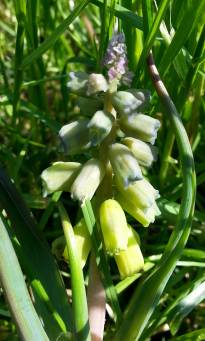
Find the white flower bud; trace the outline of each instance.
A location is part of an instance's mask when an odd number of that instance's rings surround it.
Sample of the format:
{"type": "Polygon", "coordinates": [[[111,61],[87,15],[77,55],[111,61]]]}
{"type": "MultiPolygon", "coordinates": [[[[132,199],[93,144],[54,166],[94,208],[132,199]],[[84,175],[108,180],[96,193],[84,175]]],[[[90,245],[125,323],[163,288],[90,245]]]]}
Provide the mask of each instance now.
{"type": "Polygon", "coordinates": [[[100,144],[105,137],[109,134],[112,128],[113,119],[114,119],[112,115],[103,111],[97,111],[93,116],[89,123],[88,122],[89,135],[92,145],[96,146],[96,145],[100,144]]]}
{"type": "Polygon", "coordinates": [[[120,126],[123,131],[129,136],[138,138],[144,141],[149,143],[154,144],[157,136],[157,132],[160,126],[160,121],[151,117],[147,115],[141,114],[139,114],[135,112],[128,116],[124,116],[120,121],[120,126]]]}
{"type": "Polygon", "coordinates": [[[105,169],[103,163],[100,161],[96,159],[89,159],[83,166],[79,174],[75,180],[71,188],[71,195],[72,199],[80,201],[82,205],[86,199],[87,199],[91,200],[95,192],[103,178],[105,173],[105,169]]]}
{"type": "Polygon", "coordinates": [[[143,178],[142,175],[141,170],[137,161],[134,156],[131,152],[128,147],[119,143],[115,143],[110,146],[109,151],[109,157],[113,170],[114,173],[117,177],[118,178],[121,185],[126,187],[131,183],[136,180],[140,180],[143,178]]]}
{"type": "Polygon", "coordinates": [[[42,172],[41,177],[43,184],[43,195],[46,196],[54,192],[59,191],[70,191],[70,187],[75,179],[79,171],[81,165],[80,163],[72,162],[56,162],[42,172]]]}
{"type": "Polygon", "coordinates": [[[112,97],[112,103],[115,109],[120,115],[125,116],[129,115],[138,108],[138,107],[141,103],[141,101],[136,98],[132,93],[125,91],[117,91],[112,97]]]}
{"type": "Polygon", "coordinates": [[[94,74],[89,75],[87,86],[87,95],[89,96],[95,94],[99,92],[106,92],[108,88],[108,86],[107,82],[105,78],[102,74],[98,74],[92,73],[94,74]]]}
{"type": "Polygon", "coordinates": [[[123,143],[130,149],[133,154],[137,159],[140,165],[147,167],[149,167],[152,165],[153,161],[156,161],[157,157],[157,147],[152,146],[138,139],[133,138],[131,137],[127,137],[122,140],[123,143]]]}
{"type": "Polygon", "coordinates": [[[64,152],[69,155],[75,154],[82,151],[82,150],[90,147],[89,135],[88,132],[87,125],[89,121],[84,119],[80,119],[82,120],[72,122],[62,127],[59,132],[59,136],[61,140],[62,144],[64,148],[64,152]]]}

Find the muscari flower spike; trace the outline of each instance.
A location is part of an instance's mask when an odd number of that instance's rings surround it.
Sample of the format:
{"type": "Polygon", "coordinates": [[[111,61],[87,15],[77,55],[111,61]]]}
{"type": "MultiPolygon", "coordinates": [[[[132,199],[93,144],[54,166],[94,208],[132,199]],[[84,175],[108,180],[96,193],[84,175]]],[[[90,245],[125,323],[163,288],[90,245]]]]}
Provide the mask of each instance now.
{"type": "MultiPolygon", "coordinates": [[[[58,191],[70,191],[72,199],[78,201],[81,206],[87,199],[91,200],[95,199],[96,215],[99,219],[105,246],[108,253],[114,256],[122,279],[142,270],[144,262],[136,232],[127,225],[125,212],[144,226],[149,226],[160,213],[156,201],[159,196],[158,191],[150,184],[148,179],[144,177],[145,168],[150,167],[157,157],[157,148],[152,146],[155,142],[160,125],[160,121],[146,114],[149,107],[150,94],[148,90],[131,88],[123,90],[117,89],[122,85],[131,86],[133,74],[128,68],[127,52],[124,34],[120,33],[113,36],[109,43],[103,62],[107,72],[106,76],[95,73],[88,74],[80,71],[70,73],[70,79],[67,83],[70,93],[74,95],[80,116],[75,115],[75,120],[69,122],[61,128],[59,135],[65,154],[69,158],[81,154],[88,159],[84,164],[73,162],[71,158],[66,162],[57,162],[42,172],[41,176],[44,187],[44,193],[48,194],[58,191]]],[[[83,265],[86,260],[88,248],[86,246],[86,255],[82,253],[83,265]]],[[[82,224],[75,228],[81,232],[82,224]]],[[[80,239],[81,250],[84,242],[80,239]]],[[[65,250],[62,257],[65,257],[65,250]]]]}

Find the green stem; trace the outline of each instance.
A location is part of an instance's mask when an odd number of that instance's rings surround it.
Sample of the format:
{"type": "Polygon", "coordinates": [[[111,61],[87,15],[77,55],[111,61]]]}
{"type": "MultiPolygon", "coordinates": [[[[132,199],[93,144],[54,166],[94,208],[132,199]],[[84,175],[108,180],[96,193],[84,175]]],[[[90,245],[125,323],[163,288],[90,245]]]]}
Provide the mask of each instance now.
{"type": "Polygon", "coordinates": [[[125,335],[128,340],[138,340],[147,326],[151,316],[155,308],[158,303],[167,283],[175,268],[178,260],[182,253],[190,233],[191,224],[194,210],[196,185],[193,156],[190,144],[186,132],[176,108],[169,95],[160,78],[153,59],[152,54],[150,54],[148,60],[150,72],[152,78],[157,92],[163,104],[168,115],[175,133],[176,138],[179,150],[182,168],[183,184],[183,194],[180,209],[176,226],[170,238],[159,265],[156,268],[141,284],[137,289],[132,299],[122,324],[116,335],[116,340],[120,341],[123,340],[125,335]]]}
{"type": "Polygon", "coordinates": [[[74,232],[68,216],[66,211],[62,203],[58,203],[58,207],[66,241],[68,251],[70,268],[71,274],[72,298],[72,303],[74,315],[75,333],[75,340],[83,341],[86,340],[91,340],[89,324],[88,315],[88,311],[86,295],[84,280],[81,264],[76,245],[74,232]]]}
{"type": "Polygon", "coordinates": [[[46,334],[35,310],[31,301],[24,279],[19,263],[12,244],[8,234],[7,229],[6,223],[0,216],[0,280],[3,287],[12,314],[16,323],[20,335],[22,340],[37,341],[48,341],[49,339],[46,334]]]}

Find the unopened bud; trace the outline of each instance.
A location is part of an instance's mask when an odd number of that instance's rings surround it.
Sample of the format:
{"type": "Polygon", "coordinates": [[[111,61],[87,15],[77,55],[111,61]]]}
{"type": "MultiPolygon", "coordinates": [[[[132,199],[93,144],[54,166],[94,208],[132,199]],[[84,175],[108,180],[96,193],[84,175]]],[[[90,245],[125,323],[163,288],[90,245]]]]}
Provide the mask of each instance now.
{"type": "Polygon", "coordinates": [[[105,173],[105,169],[103,163],[97,159],[92,159],[88,160],[83,166],[80,172],[76,178],[71,188],[71,195],[72,199],[77,200],[82,204],[86,199],[91,200],[95,192],[103,178],[105,173]]]}
{"type": "Polygon", "coordinates": [[[84,149],[90,148],[90,144],[88,130],[87,128],[88,120],[82,119],[81,120],[72,122],[62,127],[59,132],[59,136],[61,140],[62,144],[64,148],[64,152],[69,155],[75,154],[80,152],[84,149]]]}
{"type": "Polygon", "coordinates": [[[139,237],[135,231],[131,228],[127,228],[129,229],[128,243],[126,251],[122,251],[114,256],[116,262],[120,273],[121,279],[131,276],[138,272],[143,270],[144,266],[144,261],[143,256],[140,249],[139,242],[139,237]]]}
{"type": "Polygon", "coordinates": [[[120,115],[125,116],[129,115],[134,111],[138,108],[137,107],[142,103],[131,93],[126,91],[119,91],[115,93],[114,94],[112,98],[112,103],[115,109],[120,115]]]}
{"type": "Polygon", "coordinates": [[[119,143],[115,143],[110,146],[109,151],[109,156],[110,160],[113,170],[114,173],[118,178],[121,184],[126,187],[131,183],[136,180],[140,180],[143,178],[142,175],[141,170],[137,161],[134,156],[131,152],[128,147],[119,143]]]}
{"type": "Polygon", "coordinates": [[[54,192],[59,191],[70,191],[70,187],[75,179],[79,171],[81,165],[80,163],[72,162],[56,162],[42,172],[41,177],[43,184],[43,195],[46,196],[54,192]]]}
{"type": "Polygon", "coordinates": [[[128,116],[124,116],[120,121],[120,126],[123,131],[130,136],[138,138],[144,141],[149,143],[154,144],[157,136],[157,132],[160,126],[160,121],[151,117],[147,115],[135,113],[132,114],[128,116]]]}
{"type": "Polygon", "coordinates": [[[127,248],[128,236],[128,230],[126,218],[123,210],[120,205],[117,201],[112,199],[109,199],[104,201],[101,205],[100,210],[100,223],[105,244],[107,252],[111,254],[115,254],[127,248]]]}
{"type": "Polygon", "coordinates": [[[155,221],[155,216],[157,216],[161,213],[160,212],[155,202],[154,202],[152,206],[143,209],[138,207],[134,202],[128,201],[126,196],[124,196],[121,192],[117,192],[115,196],[116,199],[120,204],[124,210],[138,221],[145,227],[149,226],[149,225],[155,221]]]}
{"type": "Polygon", "coordinates": [[[101,110],[102,111],[97,111],[93,116],[89,123],[88,124],[89,134],[92,145],[96,146],[96,145],[100,144],[105,137],[109,134],[112,128],[113,118],[113,116],[112,115],[101,110]]]}
{"type": "Polygon", "coordinates": [[[87,74],[84,72],[79,71],[77,72],[71,72],[69,73],[70,79],[67,83],[68,88],[73,92],[77,94],[85,94],[86,90],[86,86],[88,81],[88,74],[87,74]]]}
{"type": "Polygon", "coordinates": [[[126,137],[128,138],[124,138],[122,142],[129,148],[138,161],[140,165],[144,166],[145,167],[149,167],[152,165],[153,161],[156,161],[157,157],[157,148],[146,143],[138,139],[137,139],[130,137],[126,137]]]}
{"type": "Polygon", "coordinates": [[[99,92],[106,92],[108,88],[108,86],[107,82],[105,78],[102,74],[98,74],[92,73],[93,74],[89,75],[87,86],[87,95],[89,96],[95,94],[99,92]]]}
{"type": "Polygon", "coordinates": [[[127,187],[122,186],[119,181],[117,177],[115,177],[115,182],[117,186],[118,189],[126,199],[128,201],[132,203],[135,203],[136,206],[142,209],[147,208],[152,206],[158,196],[158,191],[154,189],[152,185],[148,183],[148,181],[144,179],[136,181],[132,183],[127,187]]]}

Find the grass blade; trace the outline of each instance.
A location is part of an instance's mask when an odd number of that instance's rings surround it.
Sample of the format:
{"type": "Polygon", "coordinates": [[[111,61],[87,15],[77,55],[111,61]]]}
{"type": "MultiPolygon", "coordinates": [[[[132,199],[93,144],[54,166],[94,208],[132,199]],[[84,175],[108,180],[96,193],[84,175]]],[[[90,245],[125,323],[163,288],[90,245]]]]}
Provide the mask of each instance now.
{"type": "Polygon", "coordinates": [[[0,279],[11,311],[22,339],[23,340],[37,341],[35,340],[44,341],[49,340],[37,315],[30,298],[19,263],[8,234],[7,232],[8,226],[6,227],[5,223],[0,216],[0,279]]]}
{"type": "Polygon", "coordinates": [[[173,310],[172,313],[173,318],[170,322],[170,329],[172,334],[175,335],[177,332],[183,319],[203,300],[205,299],[205,282],[204,282],[200,284],[189,293],[186,297],[181,300],[173,310]]]}
{"type": "Polygon", "coordinates": [[[197,7],[196,9],[196,5],[193,1],[188,11],[186,11],[184,16],[181,22],[179,27],[176,32],[168,48],[166,49],[161,61],[160,66],[160,72],[161,74],[165,74],[171,64],[177,55],[180,50],[188,39],[191,32],[198,21],[199,20],[199,16],[204,12],[203,8],[205,4],[205,2],[201,1],[197,7]],[[195,13],[193,17],[193,12],[195,13]]]}
{"type": "Polygon", "coordinates": [[[13,123],[16,120],[20,96],[20,91],[22,83],[23,78],[22,69],[21,69],[23,57],[24,44],[25,26],[26,6],[26,2],[23,0],[18,0],[20,1],[15,1],[16,12],[17,22],[18,20],[16,39],[15,53],[14,64],[14,82],[13,103],[13,123]]]}
{"type": "MultiPolygon", "coordinates": [[[[114,10],[114,12],[115,16],[127,23],[127,24],[137,28],[141,30],[143,30],[143,22],[142,18],[131,11],[122,6],[116,4],[114,10]]],[[[102,0],[91,0],[92,3],[97,6],[101,8],[103,7],[104,1],[102,0]]],[[[108,5],[107,3],[107,8],[110,10],[112,10],[112,8],[109,1],[108,5]]]]}
{"type": "Polygon", "coordinates": [[[72,299],[73,312],[75,331],[75,336],[76,340],[83,340],[81,341],[91,340],[90,333],[88,315],[88,310],[86,296],[83,274],[77,248],[75,241],[75,237],[71,223],[69,218],[64,207],[61,203],[58,203],[58,207],[60,215],[62,225],[64,232],[68,252],[71,275],[72,299]]]}
{"type": "Polygon", "coordinates": [[[175,337],[170,340],[173,341],[203,341],[205,338],[205,328],[197,330],[196,330],[193,332],[189,332],[191,333],[184,334],[175,338],[175,337]]]}
{"type": "MultiPolygon", "coordinates": [[[[56,265],[44,238],[38,230],[35,222],[16,189],[14,185],[6,175],[4,171],[0,168],[0,201],[2,208],[4,208],[9,216],[13,230],[13,233],[17,239],[20,245],[20,253],[22,264],[31,283],[31,285],[33,280],[38,279],[41,285],[50,299],[50,305],[52,305],[52,310],[56,312],[64,322],[64,324],[68,330],[72,329],[72,317],[70,307],[68,303],[67,297],[63,283],[56,265]]],[[[53,320],[54,327],[56,325],[56,336],[65,329],[60,329],[58,321],[53,320]]],[[[47,302],[44,302],[47,310],[48,307],[47,302]]],[[[38,291],[34,284],[34,291],[38,291]]]]}
{"type": "Polygon", "coordinates": [[[22,63],[22,68],[28,67],[32,63],[41,56],[50,48],[51,48],[63,33],[67,30],[69,26],[89,2],[91,0],[82,0],[76,7],[70,15],[55,29],[51,36],[46,39],[41,45],[30,54],[24,58],[24,59],[22,63]]]}
{"type": "Polygon", "coordinates": [[[158,11],[156,15],[150,31],[145,41],[142,53],[141,54],[137,67],[135,74],[134,81],[132,82],[137,82],[137,81],[139,78],[141,71],[143,68],[143,64],[145,63],[147,55],[153,44],[159,29],[159,27],[165,15],[166,11],[167,8],[170,2],[169,0],[162,0],[159,7],[158,11]]]}

